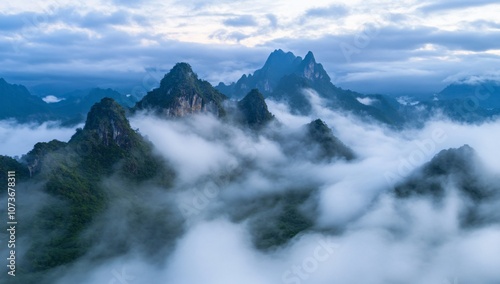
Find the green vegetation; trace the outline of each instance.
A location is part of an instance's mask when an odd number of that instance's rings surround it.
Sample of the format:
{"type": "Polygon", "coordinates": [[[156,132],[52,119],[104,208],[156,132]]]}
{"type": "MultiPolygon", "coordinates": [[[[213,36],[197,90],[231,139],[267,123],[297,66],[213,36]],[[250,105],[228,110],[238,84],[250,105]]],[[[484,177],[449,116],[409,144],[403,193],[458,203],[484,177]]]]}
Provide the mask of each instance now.
{"type": "Polygon", "coordinates": [[[215,89],[209,82],[198,79],[198,76],[194,73],[189,64],[185,63],[177,63],[172,69],[161,81],[160,87],[151,91],[140,101],[135,105],[134,110],[153,110],[159,114],[166,114],[176,116],[181,116],[181,113],[192,113],[200,111],[205,108],[209,111],[213,112],[219,116],[224,116],[225,112],[222,103],[227,97],[215,89]],[[201,109],[196,108],[201,105],[201,109]],[[201,99],[201,102],[196,100],[201,99]]]}
{"type": "Polygon", "coordinates": [[[252,89],[242,100],[238,102],[238,109],[242,112],[243,116],[243,123],[251,127],[258,128],[263,126],[273,119],[274,117],[268,110],[267,105],[263,96],[257,89],[252,89]]]}
{"type": "MultiPolygon", "coordinates": [[[[83,232],[108,205],[110,197],[102,180],[107,177],[116,176],[130,184],[131,188],[146,180],[162,187],[169,187],[173,179],[173,171],[167,168],[160,159],[152,154],[152,146],[130,127],[122,107],[113,100],[106,97],[91,108],[84,128],[78,130],[68,143],[53,140],[47,143],[39,143],[24,157],[24,161],[30,165],[36,164],[36,171],[32,171],[34,182],[44,182],[43,190],[58,201],[49,204],[43,208],[36,218],[30,234],[38,237],[27,253],[28,263],[23,265],[31,272],[43,271],[72,262],[85,253],[92,244],[91,239],[81,237],[83,232]]],[[[2,167],[16,162],[2,157],[10,163],[1,162],[2,167]]],[[[25,174],[28,167],[24,166],[25,174]]]]}
{"type": "Polygon", "coordinates": [[[332,130],[321,120],[317,119],[308,124],[307,127],[309,142],[319,145],[320,151],[318,155],[320,159],[343,158],[347,160],[351,160],[355,158],[354,152],[344,144],[336,137],[333,134],[332,130]]]}

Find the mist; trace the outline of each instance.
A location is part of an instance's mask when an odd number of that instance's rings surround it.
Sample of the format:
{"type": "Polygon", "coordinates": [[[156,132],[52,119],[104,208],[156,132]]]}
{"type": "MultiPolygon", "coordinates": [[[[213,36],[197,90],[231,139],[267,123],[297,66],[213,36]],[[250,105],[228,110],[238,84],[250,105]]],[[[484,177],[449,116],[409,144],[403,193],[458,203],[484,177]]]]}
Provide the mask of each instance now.
{"type": "Polygon", "coordinates": [[[30,151],[37,142],[47,142],[56,139],[65,142],[69,140],[74,133],[76,128],[82,126],[72,127],[61,127],[60,122],[45,122],[41,124],[32,123],[20,124],[18,122],[11,120],[0,120],[0,155],[16,156],[20,156],[30,151]]]}
{"type": "MultiPolygon", "coordinates": [[[[167,120],[143,112],[130,118],[131,125],[154,144],[156,154],[175,170],[177,176],[171,189],[157,188],[145,182],[138,185],[128,185],[114,175],[102,181],[112,199],[112,204],[87,231],[97,241],[84,257],[67,267],[53,271],[47,276],[52,283],[293,283],[420,283],[424,284],[495,283],[500,282],[500,218],[494,212],[500,205],[498,193],[477,205],[462,194],[454,185],[452,176],[442,182],[446,193],[439,203],[424,194],[401,199],[394,194],[394,188],[412,176],[443,150],[469,145],[477,152],[477,179],[493,184],[498,181],[500,170],[497,147],[500,136],[500,119],[477,125],[459,124],[438,116],[428,122],[421,128],[397,130],[345,113],[341,113],[327,109],[315,91],[304,90],[313,106],[313,112],[306,116],[292,114],[286,104],[267,100],[270,112],[277,118],[260,131],[250,130],[226,120],[203,114],[167,120]],[[310,159],[317,149],[301,142],[306,124],[318,118],[322,119],[333,130],[333,134],[356,153],[355,160],[334,159],[330,161],[310,159]],[[277,221],[287,213],[292,204],[294,213],[303,217],[308,227],[285,242],[272,246],[262,235],[272,235],[277,221]],[[478,208],[480,216],[493,216],[489,221],[476,226],[464,227],[461,223],[462,213],[469,207],[478,208]],[[145,212],[139,230],[126,221],[126,216],[135,211],[145,212]],[[116,243],[125,244],[125,252],[96,259],[96,255],[114,247],[116,243]]],[[[4,154],[17,155],[27,152],[36,141],[53,139],[68,140],[73,130],[43,125],[35,128],[4,123],[0,126],[4,154]]]]}

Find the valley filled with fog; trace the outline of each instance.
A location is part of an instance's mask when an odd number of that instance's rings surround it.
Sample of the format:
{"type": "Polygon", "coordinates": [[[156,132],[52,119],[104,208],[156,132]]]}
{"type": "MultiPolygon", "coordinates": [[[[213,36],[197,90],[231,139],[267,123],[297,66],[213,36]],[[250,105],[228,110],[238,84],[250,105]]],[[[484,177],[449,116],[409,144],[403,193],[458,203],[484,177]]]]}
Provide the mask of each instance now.
{"type": "MultiPolygon", "coordinates": [[[[130,183],[113,173],[99,181],[112,201],[81,234],[81,238],[90,237],[92,245],[74,262],[46,271],[41,279],[50,283],[352,283],[498,283],[500,256],[500,215],[496,210],[500,205],[500,160],[496,158],[500,121],[493,119],[475,124],[453,122],[444,116],[435,116],[420,127],[394,129],[378,122],[343,112],[331,110],[314,90],[301,90],[313,107],[308,115],[293,114],[286,104],[267,99],[266,103],[275,119],[259,130],[246,128],[209,114],[199,114],[167,120],[146,112],[138,112],[129,118],[131,126],[154,145],[154,153],[176,173],[171,187],[165,188],[148,182],[130,183]],[[308,134],[304,126],[318,118],[331,128],[335,136],[353,151],[355,158],[323,157],[317,144],[305,143],[308,134]],[[460,181],[465,176],[481,184],[479,198],[472,197],[460,181]],[[438,165],[443,163],[465,164],[447,173],[429,173],[426,168],[438,165]],[[438,196],[407,184],[417,182],[426,187],[427,178],[442,191],[438,196]],[[414,193],[399,194],[397,188],[414,188],[414,193]],[[467,221],[468,214],[474,214],[473,221],[467,221]]],[[[0,130],[17,138],[0,140],[3,155],[20,155],[20,144],[51,137],[68,141],[74,129],[44,124],[39,126],[19,125],[3,122],[0,130]]],[[[40,203],[62,206],[56,198],[35,190],[38,185],[29,184],[18,196],[19,211],[26,216],[35,216],[42,207],[40,203]]],[[[20,237],[19,259],[33,241],[44,236],[25,234],[20,237]]]]}

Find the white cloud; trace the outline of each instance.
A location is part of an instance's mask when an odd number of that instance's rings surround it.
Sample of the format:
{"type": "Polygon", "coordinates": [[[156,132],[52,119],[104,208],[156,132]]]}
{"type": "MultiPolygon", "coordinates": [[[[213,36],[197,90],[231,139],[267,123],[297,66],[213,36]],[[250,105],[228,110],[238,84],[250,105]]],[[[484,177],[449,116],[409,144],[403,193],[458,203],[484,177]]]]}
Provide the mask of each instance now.
{"type": "Polygon", "coordinates": [[[34,124],[20,124],[10,121],[0,121],[0,155],[20,156],[30,151],[37,142],[48,142],[54,139],[62,141],[68,141],[75,131],[76,127],[66,128],[62,127],[56,122],[46,122],[40,125],[34,124]]]}
{"type": "Polygon", "coordinates": [[[56,103],[61,101],[65,99],[63,98],[59,98],[55,96],[51,95],[49,95],[45,97],[44,96],[43,101],[45,101],[47,103],[56,103]]]}
{"type": "MultiPolygon", "coordinates": [[[[269,100],[269,108],[282,124],[271,125],[260,133],[246,131],[210,116],[198,115],[179,119],[163,120],[143,115],[132,117],[132,125],[148,136],[160,154],[169,161],[178,175],[173,187],[166,190],[146,187],[139,190],[144,196],[144,210],[158,210],[158,220],[175,218],[161,210],[166,208],[176,213],[176,201],[186,198],[205,198],[195,215],[183,215],[186,220],[185,232],[179,234],[172,248],[159,259],[149,260],[134,243],[129,253],[97,263],[91,258],[84,257],[62,273],[55,275],[60,283],[108,283],[126,275],[130,283],[158,282],[179,283],[323,283],[334,281],[342,283],[442,283],[457,278],[459,282],[496,283],[500,277],[496,265],[500,253],[494,245],[500,234],[496,212],[499,202],[496,196],[477,207],[495,220],[490,224],[464,229],[462,225],[462,212],[472,204],[452,186],[447,186],[446,194],[440,205],[426,197],[396,198],[393,193],[393,184],[384,177],[387,171],[397,174],[400,180],[428,161],[441,150],[468,144],[475,148],[481,160],[485,161],[487,171],[477,173],[481,179],[500,171],[500,164],[495,156],[500,130],[500,120],[477,125],[462,125],[436,119],[419,129],[396,131],[325,108],[314,91],[305,91],[315,105],[311,116],[298,116],[289,113],[284,105],[269,100]],[[266,251],[254,249],[254,238],[261,232],[255,229],[254,224],[273,226],[274,219],[280,211],[280,202],[267,203],[301,189],[311,190],[313,196],[299,207],[312,218],[314,226],[278,248],[266,251]],[[340,139],[354,150],[358,157],[354,161],[312,162],[295,153],[287,152],[287,145],[300,142],[295,140],[303,125],[317,118],[323,119],[340,139]],[[210,182],[217,190],[209,193],[204,191],[210,182]],[[399,169],[405,160],[408,168],[403,172],[399,169]],[[231,176],[221,181],[219,175],[231,176]],[[247,211],[248,206],[256,206],[254,210],[247,211]]],[[[130,208],[122,205],[123,200],[118,197],[113,204],[117,214],[103,214],[100,220],[111,229],[102,232],[99,249],[106,248],[107,242],[114,242],[117,235],[133,238],[125,228],[128,222],[117,222],[130,208]]],[[[127,185],[109,179],[104,184],[121,188],[127,185]]],[[[306,145],[300,145],[300,151],[310,151],[306,145]]],[[[136,198],[122,197],[127,203],[136,198]]],[[[154,236],[166,241],[168,236],[154,236]]],[[[138,190],[135,184],[133,194],[138,190]]]]}

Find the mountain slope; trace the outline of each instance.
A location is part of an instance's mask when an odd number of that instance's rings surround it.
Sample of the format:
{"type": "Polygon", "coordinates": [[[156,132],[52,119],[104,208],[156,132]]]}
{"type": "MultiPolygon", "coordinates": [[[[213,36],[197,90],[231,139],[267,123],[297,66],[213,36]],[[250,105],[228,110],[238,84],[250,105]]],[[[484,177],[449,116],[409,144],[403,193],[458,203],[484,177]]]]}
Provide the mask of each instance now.
{"type": "Polygon", "coordinates": [[[271,121],[274,117],[268,110],[268,108],[263,96],[257,89],[252,89],[243,99],[238,102],[237,107],[241,112],[243,116],[243,123],[251,127],[260,127],[271,121]]]}
{"type": "Polygon", "coordinates": [[[253,89],[257,89],[265,95],[270,95],[282,77],[294,72],[299,66],[302,60],[300,57],[296,57],[293,53],[289,52],[286,53],[280,49],[272,52],[261,69],[257,70],[252,74],[244,75],[236,82],[226,86],[222,81],[216,88],[223,93],[232,98],[238,99],[242,98],[253,89]]]}
{"type": "Polygon", "coordinates": [[[395,126],[402,124],[397,115],[393,113],[387,114],[384,111],[372,106],[360,103],[356,98],[359,94],[348,90],[344,90],[333,85],[329,76],[320,63],[317,63],[313,53],[309,51],[303,59],[290,52],[286,53],[281,50],[275,50],[268,58],[266,62],[262,68],[255,71],[253,75],[243,76],[235,83],[228,85],[221,83],[217,86],[217,89],[229,96],[235,98],[243,97],[249,90],[256,88],[263,93],[265,97],[288,103],[293,111],[304,114],[310,113],[312,109],[309,96],[306,91],[309,89],[314,90],[326,104],[326,106],[336,110],[351,112],[361,117],[372,119],[395,126]]]}
{"type": "Polygon", "coordinates": [[[487,109],[496,108],[500,108],[500,82],[499,82],[489,80],[481,82],[463,82],[461,81],[450,84],[435,96],[440,100],[468,100],[468,104],[472,107],[476,106],[487,109]]]}
{"type": "Polygon", "coordinates": [[[135,105],[134,110],[151,110],[160,115],[177,117],[181,117],[189,114],[203,112],[212,113],[218,116],[225,116],[225,111],[221,103],[227,98],[223,94],[213,88],[209,82],[198,79],[198,77],[187,63],[177,63],[161,81],[160,87],[151,91],[140,101],[135,105]]]}
{"type": "MultiPolygon", "coordinates": [[[[26,270],[35,273],[45,271],[71,262],[88,252],[88,248],[98,239],[96,236],[84,237],[83,233],[96,218],[110,203],[111,194],[129,195],[128,191],[144,181],[150,182],[154,185],[168,188],[173,180],[173,171],[158,158],[152,154],[152,145],[130,127],[123,108],[111,98],[105,98],[91,108],[84,128],[78,130],[68,143],[55,141],[37,144],[34,149],[23,158],[28,168],[38,170],[32,172],[32,180],[27,183],[43,184],[43,191],[60,203],[56,206],[49,201],[34,219],[29,233],[35,236],[39,236],[29,249],[24,266],[26,270]],[[127,187],[112,190],[101,180],[115,176],[126,181],[127,187]]],[[[115,242],[116,248],[110,248],[102,253],[111,255],[125,249],[127,245],[115,242]]],[[[178,224],[177,228],[165,226],[172,233],[179,231],[182,227],[178,224]]],[[[133,222],[133,226],[140,229],[140,223],[133,222]]],[[[148,251],[152,248],[147,244],[145,247],[148,251]]],[[[146,244],[146,240],[140,240],[146,244]]]]}
{"type": "Polygon", "coordinates": [[[41,98],[31,95],[29,91],[22,85],[9,84],[2,78],[0,78],[0,119],[5,119],[12,118],[22,122],[33,121],[42,121],[55,118],[55,117],[51,112],[49,106],[41,98]]]}
{"type": "Polygon", "coordinates": [[[340,158],[348,160],[351,160],[355,158],[354,152],[343,143],[336,137],[333,134],[332,130],[321,120],[317,119],[306,125],[308,142],[316,145],[318,148],[317,159],[330,160],[333,158],[340,158]]]}
{"type": "Polygon", "coordinates": [[[460,147],[461,148],[444,150],[438,153],[433,159],[411,174],[407,179],[396,186],[394,191],[396,196],[402,199],[417,198],[430,198],[435,202],[436,206],[441,206],[446,198],[453,196],[457,196],[463,201],[463,208],[460,213],[460,224],[465,227],[481,225],[500,221],[496,219],[495,214],[489,214],[484,208],[491,206],[488,202],[499,198],[500,188],[500,180],[498,175],[488,172],[481,162],[474,149],[467,145],[460,147]]]}
{"type": "Polygon", "coordinates": [[[131,97],[125,96],[114,90],[108,88],[108,89],[95,88],[81,93],[79,92],[74,96],[70,96],[59,102],[49,104],[50,109],[60,117],[65,117],[72,120],[79,121],[77,120],[84,121],[86,115],[94,104],[99,102],[102,98],[111,98],[122,106],[125,107],[132,107],[137,102],[131,97]]]}

